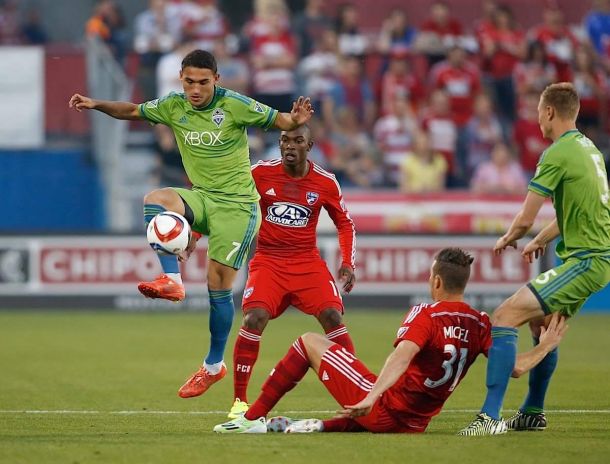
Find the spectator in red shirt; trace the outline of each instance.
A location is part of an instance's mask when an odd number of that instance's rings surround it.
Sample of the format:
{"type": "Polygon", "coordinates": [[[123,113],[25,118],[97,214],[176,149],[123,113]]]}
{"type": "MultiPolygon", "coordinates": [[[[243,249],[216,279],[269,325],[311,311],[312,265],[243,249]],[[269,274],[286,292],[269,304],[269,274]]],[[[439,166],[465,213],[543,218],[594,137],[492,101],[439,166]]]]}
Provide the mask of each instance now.
{"type": "Polygon", "coordinates": [[[448,4],[442,1],[437,1],[432,4],[430,8],[430,16],[421,26],[416,39],[415,48],[427,56],[429,67],[443,59],[448,48],[456,44],[464,31],[460,22],[451,16],[451,12],[448,4]]]}
{"type": "Polygon", "coordinates": [[[422,121],[422,127],[429,136],[430,146],[433,151],[440,152],[446,159],[448,166],[448,186],[452,186],[454,182],[452,180],[458,174],[457,164],[455,159],[455,155],[457,140],[457,127],[450,111],[450,101],[447,93],[443,90],[434,90],[430,96],[430,105],[422,121]]]}
{"type": "Polygon", "coordinates": [[[562,12],[556,4],[550,2],[543,11],[543,23],[530,31],[530,40],[537,40],[543,43],[549,60],[556,68],[559,81],[571,81],[572,75],[571,70],[571,66],[578,43],[576,38],[564,23],[564,17],[562,12]]]}
{"type": "Polygon", "coordinates": [[[421,102],[425,97],[425,89],[424,85],[414,72],[412,72],[410,61],[411,57],[407,49],[402,47],[396,47],[390,51],[390,58],[387,70],[379,81],[380,85],[380,92],[381,112],[383,116],[391,113],[392,103],[396,98],[407,98],[415,110],[417,109],[421,102]]]}
{"type": "Polygon", "coordinates": [[[511,122],[515,120],[515,94],[512,77],[515,66],[519,60],[523,57],[525,44],[524,34],[516,28],[513,14],[511,9],[505,6],[501,6],[495,9],[492,24],[479,34],[479,39],[488,79],[499,111],[505,119],[511,122]]]}
{"type": "Polygon", "coordinates": [[[539,92],[535,91],[531,91],[523,96],[523,103],[519,112],[519,117],[515,123],[513,131],[513,136],[518,152],[518,159],[528,178],[531,178],[535,172],[537,163],[541,154],[549,145],[549,141],[544,138],[540,130],[538,119],[538,112],[539,92]]]}
{"type": "Polygon", "coordinates": [[[296,42],[294,38],[284,27],[284,17],[283,12],[275,12],[266,18],[267,33],[256,36],[251,43],[251,59],[254,67],[253,82],[252,81],[255,99],[281,111],[290,111],[293,96],[296,91],[296,82],[295,69],[297,57],[296,42]]]}
{"type": "Polygon", "coordinates": [[[594,52],[590,46],[582,45],[576,51],[573,72],[573,82],[580,98],[580,109],[578,117],[578,128],[594,141],[599,140],[599,132],[605,119],[607,104],[607,77],[599,65],[594,52]]]}
{"type": "Polygon", "coordinates": [[[458,126],[462,126],[472,117],[474,97],[479,93],[481,85],[479,72],[477,68],[467,60],[467,53],[461,46],[454,46],[448,51],[447,59],[436,64],[431,71],[430,78],[433,88],[445,90],[449,96],[451,105],[451,112],[458,126]]]}

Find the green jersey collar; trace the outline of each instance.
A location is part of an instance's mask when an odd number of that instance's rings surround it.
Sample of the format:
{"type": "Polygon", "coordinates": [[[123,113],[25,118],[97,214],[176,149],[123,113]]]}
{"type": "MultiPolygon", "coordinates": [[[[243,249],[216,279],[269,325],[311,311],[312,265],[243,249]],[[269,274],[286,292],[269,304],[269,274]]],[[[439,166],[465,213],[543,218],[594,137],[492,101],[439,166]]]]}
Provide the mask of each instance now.
{"type": "Polygon", "coordinates": [[[558,140],[572,133],[577,133],[580,131],[577,129],[572,129],[563,133],[557,140],[558,140]]]}
{"type": "Polygon", "coordinates": [[[214,106],[217,101],[219,93],[219,90],[217,86],[214,86],[214,93],[213,97],[209,103],[206,106],[202,107],[196,107],[194,106],[189,102],[193,110],[198,111],[205,111],[209,109],[214,106]]]}

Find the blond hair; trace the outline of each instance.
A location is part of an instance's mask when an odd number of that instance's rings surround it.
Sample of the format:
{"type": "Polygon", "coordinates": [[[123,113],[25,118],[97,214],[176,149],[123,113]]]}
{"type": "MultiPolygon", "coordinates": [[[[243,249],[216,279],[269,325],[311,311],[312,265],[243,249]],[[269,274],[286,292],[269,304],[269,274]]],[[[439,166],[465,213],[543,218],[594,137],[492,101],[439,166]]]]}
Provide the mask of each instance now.
{"type": "Polygon", "coordinates": [[[559,118],[563,119],[574,120],[577,118],[580,106],[579,96],[573,84],[568,82],[561,82],[548,85],[542,93],[541,98],[543,104],[554,108],[559,118]]]}

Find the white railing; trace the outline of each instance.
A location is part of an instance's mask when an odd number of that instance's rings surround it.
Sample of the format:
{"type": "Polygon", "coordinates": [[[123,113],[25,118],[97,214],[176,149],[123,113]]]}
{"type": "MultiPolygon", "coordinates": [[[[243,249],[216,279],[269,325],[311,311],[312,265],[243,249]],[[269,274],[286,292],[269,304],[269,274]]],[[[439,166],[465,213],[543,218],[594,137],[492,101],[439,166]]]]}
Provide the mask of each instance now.
{"type": "MultiPolygon", "coordinates": [[[[92,146],[95,159],[99,167],[105,195],[105,212],[108,228],[113,231],[126,231],[132,228],[133,218],[131,214],[127,189],[127,184],[129,180],[125,178],[123,164],[128,128],[128,121],[117,120],[94,110],[91,114],[92,130],[92,146]]],[[[86,44],[86,59],[88,90],[90,95],[95,99],[126,101],[130,99],[133,85],[106,45],[96,38],[88,38],[86,44]]]]}

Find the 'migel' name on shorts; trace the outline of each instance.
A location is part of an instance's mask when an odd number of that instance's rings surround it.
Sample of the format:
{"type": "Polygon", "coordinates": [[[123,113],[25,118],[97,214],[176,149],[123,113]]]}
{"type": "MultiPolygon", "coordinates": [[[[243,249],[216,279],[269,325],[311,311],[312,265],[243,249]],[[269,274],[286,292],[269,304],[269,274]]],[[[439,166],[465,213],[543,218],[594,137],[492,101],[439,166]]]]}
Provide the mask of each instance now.
{"type": "Polygon", "coordinates": [[[458,326],[451,326],[447,327],[444,327],[444,337],[447,338],[457,339],[464,342],[468,342],[468,335],[469,331],[458,326]]]}
{"type": "Polygon", "coordinates": [[[184,143],[188,145],[197,146],[214,146],[221,145],[224,143],[221,139],[222,131],[217,132],[207,131],[200,132],[194,131],[189,131],[187,132],[182,132],[184,139],[184,143]]]}

